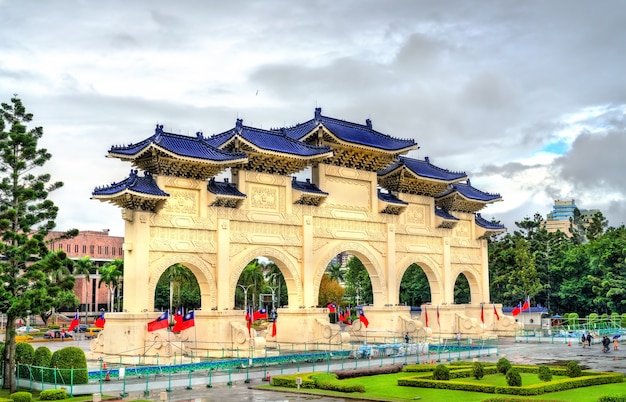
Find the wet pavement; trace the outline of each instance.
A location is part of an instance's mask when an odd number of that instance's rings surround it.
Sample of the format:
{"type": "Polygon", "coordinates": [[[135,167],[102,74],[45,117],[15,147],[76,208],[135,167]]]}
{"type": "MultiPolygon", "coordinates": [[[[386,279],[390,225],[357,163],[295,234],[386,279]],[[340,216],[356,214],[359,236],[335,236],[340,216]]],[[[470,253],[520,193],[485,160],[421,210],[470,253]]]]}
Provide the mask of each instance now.
{"type": "MultiPolygon", "coordinates": [[[[626,341],[620,344],[620,350],[614,351],[612,344],[610,352],[604,353],[600,344],[594,344],[589,348],[584,348],[575,340],[558,339],[552,340],[546,339],[541,343],[537,343],[522,341],[516,342],[511,338],[499,338],[498,353],[471,359],[486,362],[495,362],[502,357],[509,359],[512,363],[531,364],[565,365],[569,360],[575,360],[583,367],[591,370],[620,372],[626,374],[626,341]]],[[[215,377],[211,389],[204,385],[195,385],[190,389],[184,386],[173,386],[170,392],[165,392],[165,387],[155,383],[154,388],[150,387],[149,395],[145,395],[145,390],[140,392],[130,392],[122,399],[126,400],[183,401],[253,401],[257,402],[284,401],[296,402],[311,401],[324,401],[333,402],[346,401],[355,399],[334,398],[312,395],[304,395],[255,389],[255,386],[267,384],[259,378],[251,378],[249,384],[245,383],[243,377],[233,378],[233,386],[228,386],[225,381],[219,381],[215,377]]],[[[68,346],[78,346],[89,352],[89,341],[74,340],[62,342],[48,342],[34,343],[33,347],[46,346],[52,351],[68,346]]],[[[304,364],[300,369],[305,372],[304,364]]],[[[446,361],[442,355],[442,363],[446,361]]],[[[461,357],[463,361],[468,359],[461,357]]]]}

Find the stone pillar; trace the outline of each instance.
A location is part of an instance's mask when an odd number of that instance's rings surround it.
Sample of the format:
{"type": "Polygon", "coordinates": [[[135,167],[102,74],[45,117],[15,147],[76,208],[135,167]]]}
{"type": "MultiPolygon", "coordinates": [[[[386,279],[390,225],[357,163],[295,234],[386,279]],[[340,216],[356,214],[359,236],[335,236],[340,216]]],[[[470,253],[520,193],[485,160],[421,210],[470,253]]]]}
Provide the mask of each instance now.
{"type": "Polygon", "coordinates": [[[150,212],[124,210],[125,225],[124,260],[124,310],[131,313],[138,313],[150,311],[154,310],[154,295],[146,296],[146,287],[149,282],[150,228],[150,212]]]}

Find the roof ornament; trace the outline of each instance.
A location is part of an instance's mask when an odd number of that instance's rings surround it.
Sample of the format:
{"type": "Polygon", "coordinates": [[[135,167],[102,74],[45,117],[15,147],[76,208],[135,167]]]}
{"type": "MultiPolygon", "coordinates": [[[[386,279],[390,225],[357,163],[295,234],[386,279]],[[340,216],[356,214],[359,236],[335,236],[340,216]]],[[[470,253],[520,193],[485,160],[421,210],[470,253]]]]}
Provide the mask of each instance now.
{"type": "Polygon", "coordinates": [[[238,133],[241,133],[243,125],[243,119],[236,118],[236,124],[235,128],[238,133]]]}
{"type": "Polygon", "coordinates": [[[157,123],[155,131],[155,142],[159,142],[163,133],[163,125],[158,125],[157,123]]]}
{"type": "Polygon", "coordinates": [[[367,118],[366,121],[366,126],[370,129],[372,129],[372,123],[371,119],[367,118]]]}
{"type": "Polygon", "coordinates": [[[471,186],[471,183],[469,178],[468,178],[466,183],[467,183],[468,186],[471,186]]]}
{"type": "Polygon", "coordinates": [[[425,157],[425,162],[429,164],[430,164],[430,160],[428,156],[425,157]]]}
{"type": "Polygon", "coordinates": [[[321,113],[322,109],[318,107],[319,108],[315,108],[315,113],[314,117],[317,121],[321,120],[321,113]]]}
{"type": "Polygon", "coordinates": [[[196,131],[196,135],[198,139],[202,140],[204,139],[203,134],[203,132],[202,131],[198,131],[197,133],[196,131]]]}

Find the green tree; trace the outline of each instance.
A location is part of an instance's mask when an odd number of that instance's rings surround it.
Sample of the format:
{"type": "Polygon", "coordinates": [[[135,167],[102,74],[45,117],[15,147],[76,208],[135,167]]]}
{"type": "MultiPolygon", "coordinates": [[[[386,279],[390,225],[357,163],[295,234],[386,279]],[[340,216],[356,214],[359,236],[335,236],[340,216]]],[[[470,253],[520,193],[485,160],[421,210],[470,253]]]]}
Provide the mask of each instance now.
{"type": "Polygon", "coordinates": [[[3,388],[8,389],[12,392],[16,390],[15,367],[15,323],[17,318],[51,309],[60,300],[69,305],[77,305],[77,300],[73,293],[74,280],[72,276],[59,278],[51,273],[60,265],[65,265],[66,255],[59,251],[50,255],[45,242],[45,237],[55,226],[58,209],[52,201],[48,199],[49,193],[62,187],[63,182],[51,182],[51,175],[44,173],[36,175],[34,171],[40,172],[45,163],[51,159],[51,155],[45,148],[38,148],[38,142],[43,134],[43,127],[28,129],[26,125],[32,121],[33,115],[27,112],[21,100],[15,95],[9,103],[2,103],[0,113],[0,234],[2,238],[0,245],[0,285],[0,313],[5,314],[7,319],[4,350],[2,356],[4,366],[3,388]]]}
{"type": "Polygon", "coordinates": [[[181,287],[187,286],[195,280],[195,276],[188,268],[181,264],[177,263],[167,268],[164,274],[167,278],[169,282],[169,307],[170,311],[173,311],[173,301],[176,297],[176,303],[179,308],[181,305],[181,287]]]}
{"type": "Polygon", "coordinates": [[[271,292],[275,292],[276,303],[276,307],[288,305],[288,299],[287,286],[283,275],[281,269],[273,262],[271,261],[266,264],[265,268],[266,272],[267,289],[271,292]],[[283,289],[285,290],[283,293],[283,289]]]}
{"type": "Polygon", "coordinates": [[[321,280],[318,298],[318,305],[324,307],[331,303],[335,303],[338,307],[341,302],[345,293],[345,289],[336,281],[331,279],[329,275],[323,275],[321,280]]]}
{"type": "Polygon", "coordinates": [[[346,284],[346,296],[351,298],[353,304],[369,304],[373,303],[373,292],[371,282],[368,271],[361,261],[357,257],[353,256],[347,261],[346,284]]]}
{"type": "Polygon", "coordinates": [[[598,211],[592,216],[591,220],[587,223],[586,232],[587,238],[590,240],[596,240],[599,236],[603,234],[608,226],[608,222],[602,213],[598,211]]]}
{"type": "Polygon", "coordinates": [[[455,282],[454,291],[454,304],[466,304],[470,303],[471,299],[471,295],[469,283],[466,276],[463,274],[459,274],[455,282]]]}
{"type": "Polygon", "coordinates": [[[94,272],[95,266],[93,262],[89,256],[85,256],[75,261],[73,266],[74,268],[73,272],[74,276],[83,275],[85,279],[83,282],[83,299],[86,301],[85,306],[85,319],[87,323],[88,306],[90,305],[89,300],[89,288],[88,284],[90,279],[90,274],[94,272]]]}
{"type": "Polygon", "coordinates": [[[408,267],[403,276],[400,284],[399,301],[410,306],[419,306],[425,303],[431,302],[431,291],[428,279],[422,268],[414,263],[408,267]]]}
{"type": "Polygon", "coordinates": [[[117,288],[118,287],[123,276],[123,260],[119,259],[112,260],[99,268],[100,279],[98,282],[98,289],[104,284],[109,290],[109,311],[114,311],[114,295],[117,288]]]}

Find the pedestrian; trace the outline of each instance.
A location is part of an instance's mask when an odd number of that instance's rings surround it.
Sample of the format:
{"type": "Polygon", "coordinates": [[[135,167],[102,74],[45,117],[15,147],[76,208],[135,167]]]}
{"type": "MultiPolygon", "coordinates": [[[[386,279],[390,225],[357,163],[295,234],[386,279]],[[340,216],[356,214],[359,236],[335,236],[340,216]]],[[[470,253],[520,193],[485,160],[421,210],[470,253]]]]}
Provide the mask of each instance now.
{"type": "Polygon", "coordinates": [[[613,350],[616,351],[618,350],[618,338],[616,335],[613,339],[613,350]]]}
{"type": "Polygon", "coordinates": [[[610,341],[607,336],[604,336],[602,340],[603,350],[604,354],[605,353],[609,352],[609,347],[610,341]]]}
{"type": "Polygon", "coordinates": [[[582,347],[585,348],[587,342],[585,334],[583,333],[581,337],[581,339],[582,347]]]}
{"type": "Polygon", "coordinates": [[[591,333],[588,333],[587,335],[587,339],[588,347],[591,347],[592,336],[591,333]]]}
{"type": "Polygon", "coordinates": [[[409,341],[409,335],[407,331],[404,338],[405,338],[405,343],[407,343],[408,345],[409,341]]]}
{"type": "Polygon", "coordinates": [[[65,338],[65,328],[63,325],[61,332],[61,341],[63,342],[65,338]]]}

